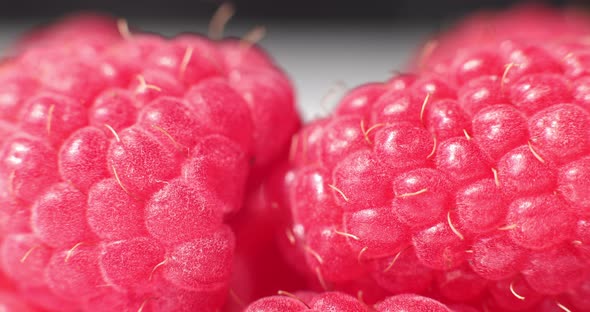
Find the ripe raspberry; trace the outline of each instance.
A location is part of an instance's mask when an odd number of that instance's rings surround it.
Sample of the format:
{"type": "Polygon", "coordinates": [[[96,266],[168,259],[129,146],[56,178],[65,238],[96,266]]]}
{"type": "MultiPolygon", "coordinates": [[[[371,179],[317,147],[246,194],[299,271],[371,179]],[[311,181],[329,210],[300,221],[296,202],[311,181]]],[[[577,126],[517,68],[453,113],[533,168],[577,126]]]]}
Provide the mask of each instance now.
{"type": "MultiPolygon", "coordinates": [[[[587,15],[579,10],[568,10],[560,11],[537,5],[521,5],[505,11],[495,12],[480,12],[472,15],[459,22],[456,26],[427,42],[415,59],[415,65],[421,69],[438,72],[457,82],[461,85],[477,77],[497,75],[504,71],[504,67],[507,63],[503,56],[494,51],[494,47],[506,48],[519,43],[536,42],[544,41],[549,38],[561,37],[564,41],[554,51],[565,55],[569,53],[568,49],[585,46],[574,39],[579,36],[587,35],[590,25],[587,15]]],[[[514,49],[512,54],[508,59],[514,63],[520,64],[513,73],[532,73],[532,71],[551,72],[562,72],[562,66],[573,68],[565,72],[581,74],[586,65],[575,57],[570,60],[565,60],[560,64],[546,50],[528,46],[522,49],[514,49]],[[534,64],[528,64],[532,59],[534,64]]]]}
{"type": "Polygon", "coordinates": [[[447,307],[441,303],[429,298],[416,295],[399,295],[390,297],[381,302],[376,305],[376,310],[384,312],[391,312],[398,311],[402,310],[410,312],[428,311],[437,312],[450,312],[451,310],[447,307]]]}
{"type": "Polygon", "coordinates": [[[96,46],[105,47],[114,42],[120,40],[120,34],[117,28],[113,25],[112,21],[109,17],[97,14],[89,13],[66,16],[60,22],[48,25],[43,25],[26,33],[22,38],[18,39],[16,46],[17,50],[24,50],[32,47],[47,46],[53,46],[58,42],[84,42],[85,44],[79,47],[83,49],[89,49],[96,46]]]}
{"type": "MultiPolygon", "coordinates": [[[[287,173],[288,167],[285,160],[273,164],[271,171],[262,174],[263,178],[258,184],[253,182],[259,177],[251,177],[244,206],[230,221],[231,226],[236,234],[236,245],[235,258],[231,284],[232,294],[226,305],[226,311],[243,311],[244,305],[257,299],[275,294],[280,290],[287,291],[295,291],[306,287],[306,279],[289,263],[297,263],[298,259],[294,257],[287,258],[282,256],[281,251],[290,246],[291,242],[285,233],[285,229],[291,222],[289,207],[286,201],[286,190],[293,181],[287,173]]],[[[299,263],[304,264],[304,258],[299,263]]]]}
{"type": "Polygon", "coordinates": [[[417,68],[416,73],[397,76],[386,82],[364,84],[344,97],[333,115],[311,123],[293,138],[291,159],[293,180],[289,197],[297,248],[306,255],[308,276],[314,276],[318,287],[352,293],[373,288],[374,293],[364,292],[369,297],[382,290],[394,294],[411,292],[430,295],[444,302],[467,303],[481,309],[496,307],[500,310],[552,309],[559,306],[572,309],[586,304],[578,295],[585,294],[590,273],[588,245],[590,229],[588,225],[590,161],[590,114],[588,82],[580,74],[585,64],[568,62],[568,53],[590,53],[590,47],[582,35],[590,33],[590,23],[579,17],[551,11],[520,8],[491,19],[467,21],[466,25],[479,25],[476,30],[460,28],[440,38],[440,46],[422,59],[426,66],[417,68]],[[498,29],[489,41],[477,38],[489,20],[498,29]],[[504,20],[504,16],[522,16],[525,22],[504,20]],[[539,16],[551,17],[547,25],[534,21],[539,16]]]}
{"type": "Polygon", "coordinates": [[[443,304],[433,299],[416,295],[410,294],[399,295],[390,297],[372,306],[370,306],[356,298],[341,292],[326,292],[317,294],[311,293],[304,293],[303,295],[287,293],[283,296],[275,296],[263,298],[253,303],[246,308],[245,312],[302,312],[306,311],[313,312],[329,311],[364,312],[372,311],[381,312],[395,312],[399,311],[416,312],[428,311],[435,312],[450,312],[452,310],[443,304]]]}
{"type": "Polygon", "coordinates": [[[0,310],[7,312],[32,312],[36,311],[31,307],[27,305],[22,301],[24,300],[13,293],[1,291],[0,294],[0,310]]]}
{"type": "Polygon", "coordinates": [[[241,208],[249,176],[264,176],[266,167],[282,154],[288,140],[299,124],[289,80],[265,53],[251,43],[226,40],[217,42],[198,35],[183,35],[170,39],[148,34],[131,33],[107,17],[74,17],[31,33],[16,47],[14,57],[5,61],[0,77],[0,269],[9,279],[7,289],[16,288],[14,295],[45,311],[217,311],[222,307],[227,297],[236,246],[236,235],[228,222],[241,208]]]}
{"type": "Polygon", "coordinates": [[[298,300],[294,298],[279,296],[269,297],[263,298],[253,303],[247,307],[245,311],[248,312],[294,312],[305,311],[309,309],[305,303],[298,300]]]}

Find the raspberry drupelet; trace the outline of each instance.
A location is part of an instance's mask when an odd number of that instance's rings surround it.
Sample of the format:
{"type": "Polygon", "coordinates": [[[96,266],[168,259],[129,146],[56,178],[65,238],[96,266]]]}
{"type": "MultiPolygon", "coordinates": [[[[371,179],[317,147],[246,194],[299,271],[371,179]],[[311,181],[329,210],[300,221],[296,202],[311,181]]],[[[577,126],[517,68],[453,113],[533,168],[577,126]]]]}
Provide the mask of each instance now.
{"type": "Polygon", "coordinates": [[[380,312],[396,312],[400,311],[415,312],[441,312],[464,311],[471,311],[469,310],[460,310],[463,306],[456,309],[451,309],[445,305],[433,299],[417,295],[409,294],[405,294],[389,297],[374,305],[368,305],[357,298],[341,292],[309,293],[294,293],[296,294],[282,292],[280,296],[265,297],[253,303],[246,308],[245,312],[320,312],[324,311],[345,312],[367,312],[371,311],[380,312]]]}
{"type": "Polygon", "coordinates": [[[13,56],[3,62],[0,73],[0,268],[14,286],[13,294],[44,311],[218,311],[226,301],[233,264],[236,236],[227,221],[241,208],[249,174],[270,165],[285,148],[299,124],[290,80],[254,42],[231,40],[214,41],[200,35],[184,34],[168,39],[157,35],[130,31],[125,24],[108,18],[84,16],[67,20],[34,32],[18,44],[13,56]]]}
{"type": "Polygon", "coordinates": [[[369,303],[381,300],[385,294],[415,293],[428,295],[447,303],[469,303],[480,309],[494,311],[554,310],[583,311],[590,309],[587,298],[590,276],[589,247],[590,187],[590,91],[583,61],[572,61],[590,52],[587,36],[590,32],[590,22],[576,15],[529,8],[518,8],[478,22],[471,20],[464,25],[478,25],[475,29],[458,28],[438,38],[439,46],[424,55],[413,73],[398,75],[385,82],[362,85],[349,92],[331,116],[311,122],[294,137],[291,148],[292,182],[289,198],[294,223],[290,229],[295,239],[291,253],[305,253],[308,275],[314,278],[317,288],[345,291],[354,294],[362,290],[369,303]],[[522,16],[526,19],[511,25],[507,17],[522,16]],[[493,28],[491,40],[484,40],[488,29],[493,28]],[[548,20],[536,21],[535,16],[546,16],[548,20]]]}

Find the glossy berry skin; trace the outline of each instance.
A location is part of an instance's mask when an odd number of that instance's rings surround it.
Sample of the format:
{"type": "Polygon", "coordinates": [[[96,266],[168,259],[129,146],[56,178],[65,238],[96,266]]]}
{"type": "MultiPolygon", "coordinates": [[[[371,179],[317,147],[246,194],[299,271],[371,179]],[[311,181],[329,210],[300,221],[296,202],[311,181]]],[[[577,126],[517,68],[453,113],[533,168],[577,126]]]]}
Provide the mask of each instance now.
{"type": "Polygon", "coordinates": [[[586,68],[582,57],[576,62],[567,59],[590,51],[590,46],[583,39],[590,31],[590,23],[575,14],[523,7],[495,15],[477,17],[438,39],[438,45],[421,57],[412,74],[403,74],[381,83],[369,83],[352,90],[343,97],[334,114],[305,127],[293,140],[291,159],[294,182],[289,197],[297,246],[306,256],[309,276],[324,288],[356,294],[359,290],[372,289],[363,294],[377,294],[374,303],[388,294],[417,293],[439,298],[445,302],[467,303],[480,310],[517,311],[548,307],[556,300],[567,308],[587,304],[576,295],[587,293],[588,262],[590,171],[588,140],[590,136],[589,83],[583,73],[586,68]],[[496,29],[489,35],[489,27],[496,29]]]}
{"type": "Polygon", "coordinates": [[[28,312],[26,304],[43,311],[219,311],[228,296],[236,246],[236,234],[228,221],[241,209],[250,175],[264,176],[266,168],[278,158],[299,124],[289,80],[267,55],[254,45],[238,44],[232,40],[214,41],[199,35],[187,34],[168,39],[155,35],[127,31],[110,18],[97,16],[79,16],[30,32],[14,49],[14,57],[3,61],[0,82],[0,269],[6,277],[6,289],[0,295],[0,309],[28,312]],[[13,296],[22,301],[22,307],[14,301],[13,296]]]}

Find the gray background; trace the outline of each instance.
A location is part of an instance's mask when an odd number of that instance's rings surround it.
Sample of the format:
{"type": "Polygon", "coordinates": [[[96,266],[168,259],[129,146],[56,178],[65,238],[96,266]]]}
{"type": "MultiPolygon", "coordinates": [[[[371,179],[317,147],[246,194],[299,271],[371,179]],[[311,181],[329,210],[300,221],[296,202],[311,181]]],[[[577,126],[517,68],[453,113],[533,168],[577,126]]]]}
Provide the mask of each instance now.
{"type": "MultiPolygon", "coordinates": [[[[418,24],[374,23],[329,23],[281,22],[277,21],[263,25],[267,28],[266,37],[260,42],[274,57],[277,62],[288,72],[294,82],[297,92],[299,109],[306,120],[324,115],[337,103],[338,99],[345,91],[342,87],[350,88],[362,83],[387,79],[394,70],[403,70],[410,55],[428,35],[434,31],[435,27],[418,24]]],[[[207,32],[207,21],[162,21],[155,23],[149,20],[131,19],[129,25],[145,30],[171,35],[184,31],[207,32]]],[[[38,23],[33,20],[20,20],[16,22],[0,24],[0,47],[3,51],[17,36],[38,23]]],[[[258,24],[251,22],[231,23],[227,26],[226,34],[232,36],[241,36],[258,24]]]]}
{"type": "Polygon", "coordinates": [[[589,0],[363,0],[150,0],[20,0],[16,1],[4,1],[0,15],[0,47],[28,26],[42,22],[46,22],[65,14],[81,11],[95,11],[129,19],[130,25],[157,32],[172,34],[179,31],[205,31],[207,23],[221,3],[232,3],[237,12],[229,25],[228,33],[239,36],[255,25],[262,24],[268,28],[268,36],[262,43],[289,72],[295,81],[302,113],[307,119],[325,112],[320,103],[326,93],[333,94],[323,105],[328,108],[335,104],[338,93],[330,90],[343,83],[349,87],[365,82],[386,79],[393,70],[402,70],[408,57],[424,39],[427,34],[475,11],[503,9],[523,3],[556,7],[590,8],[589,0]]]}

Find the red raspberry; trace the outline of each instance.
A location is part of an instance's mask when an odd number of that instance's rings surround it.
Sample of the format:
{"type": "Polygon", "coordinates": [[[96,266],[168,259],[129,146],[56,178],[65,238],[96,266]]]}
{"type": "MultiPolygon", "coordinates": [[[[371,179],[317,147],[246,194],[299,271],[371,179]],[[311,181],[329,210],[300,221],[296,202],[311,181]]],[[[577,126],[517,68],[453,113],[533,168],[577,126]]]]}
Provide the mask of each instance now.
{"type": "Polygon", "coordinates": [[[25,303],[24,303],[22,298],[19,297],[13,293],[1,291],[0,294],[0,310],[7,312],[32,312],[37,311],[25,303]]]}
{"type": "Polygon", "coordinates": [[[62,18],[61,22],[48,25],[44,25],[30,31],[17,41],[16,46],[18,50],[23,50],[34,47],[50,47],[59,42],[66,45],[70,44],[85,43],[78,48],[88,50],[95,48],[105,48],[112,43],[120,40],[120,33],[110,17],[97,14],[87,13],[73,15],[62,18]]]}
{"type": "Polygon", "coordinates": [[[277,296],[272,297],[266,297],[259,300],[251,304],[246,308],[245,312],[296,312],[305,311],[309,309],[307,305],[303,302],[297,299],[289,297],[277,296]]]}
{"type": "MultiPolygon", "coordinates": [[[[387,298],[373,306],[369,306],[358,299],[344,293],[338,292],[327,292],[317,294],[311,293],[293,294],[287,293],[283,296],[275,296],[263,298],[251,304],[246,308],[245,312],[303,312],[307,311],[312,312],[330,311],[347,312],[367,312],[371,311],[382,312],[395,312],[399,311],[416,312],[428,311],[433,312],[448,312],[452,311],[450,308],[441,303],[429,298],[411,294],[398,295],[387,298]]],[[[464,310],[452,310],[454,311],[462,311],[464,310]]]]}
{"type": "Polygon", "coordinates": [[[281,251],[292,246],[292,233],[286,233],[285,229],[291,222],[289,207],[286,201],[286,190],[293,182],[291,176],[287,174],[288,168],[286,160],[273,164],[272,170],[263,174],[264,179],[257,185],[253,182],[258,177],[251,177],[248,192],[243,208],[232,218],[230,223],[236,234],[236,252],[231,286],[233,293],[226,307],[228,311],[243,311],[243,305],[263,297],[275,294],[280,290],[287,291],[294,291],[306,287],[306,281],[291,263],[305,264],[303,256],[287,258],[282,256],[281,251]]]}
{"type": "Polygon", "coordinates": [[[590,210],[590,139],[589,82],[580,77],[585,63],[568,61],[567,53],[590,53],[584,34],[590,33],[590,23],[576,16],[545,10],[536,11],[520,8],[483,21],[498,29],[489,40],[477,39],[485,24],[477,19],[465,23],[478,26],[476,30],[460,28],[441,37],[439,45],[415,74],[396,77],[387,82],[365,84],[345,95],[333,116],[313,122],[293,138],[291,159],[293,180],[289,197],[297,248],[307,256],[308,276],[315,277],[318,287],[352,293],[366,289],[365,296],[383,298],[383,292],[394,294],[411,292],[430,295],[444,302],[468,303],[479,309],[518,310],[587,307],[583,298],[590,277],[588,216],[590,210]],[[505,16],[522,16],[524,22],[505,20],[505,16]],[[538,17],[550,18],[548,23],[534,21],[538,17]]]}
{"type": "Polygon", "coordinates": [[[587,35],[590,30],[590,23],[586,14],[576,10],[557,11],[550,8],[536,5],[521,5],[506,11],[476,13],[459,22],[456,26],[427,42],[415,58],[415,67],[444,74],[452,84],[462,85],[475,77],[488,76],[501,76],[507,64],[518,64],[509,76],[514,77],[535,72],[562,72],[561,66],[575,67],[565,71],[578,76],[584,65],[582,58],[578,61],[578,51],[571,60],[555,61],[546,50],[527,46],[530,43],[547,41],[557,37],[561,42],[554,46],[554,51],[560,53],[562,57],[572,52],[572,48],[579,48],[587,45],[576,40],[577,37],[587,35]]]}
{"type": "MultiPolygon", "coordinates": [[[[257,179],[247,182],[249,176],[263,176],[266,168],[284,151],[288,140],[299,124],[289,80],[264,52],[249,43],[233,41],[216,42],[198,35],[183,35],[169,40],[155,35],[119,32],[116,22],[108,18],[81,16],[33,32],[20,43],[13,58],[6,60],[0,79],[0,268],[16,289],[6,296],[16,296],[45,311],[219,311],[228,296],[236,246],[236,233],[228,221],[242,206],[247,183],[255,190],[257,179]]],[[[10,310],[26,311],[3,294],[0,300],[10,310]]]]}

